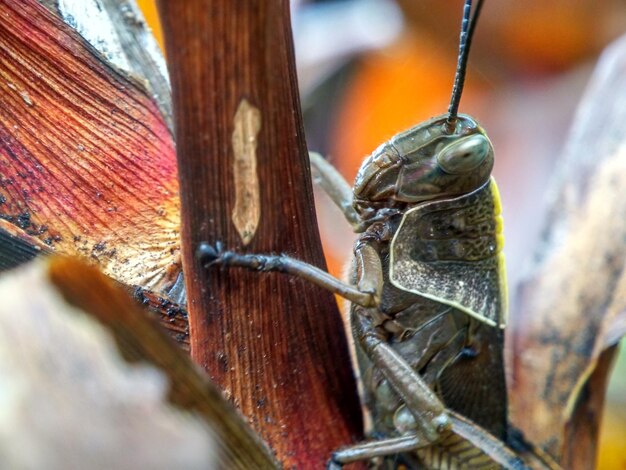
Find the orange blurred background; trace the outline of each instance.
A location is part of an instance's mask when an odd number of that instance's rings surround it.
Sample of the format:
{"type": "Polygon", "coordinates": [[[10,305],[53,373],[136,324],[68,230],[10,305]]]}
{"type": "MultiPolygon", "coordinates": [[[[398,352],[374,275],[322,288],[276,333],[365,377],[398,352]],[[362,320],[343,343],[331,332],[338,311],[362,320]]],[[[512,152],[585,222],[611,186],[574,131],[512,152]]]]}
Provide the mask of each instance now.
{"type": "MultiPolygon", "coordinates": [[[[502,193],[506,231],[506,249],[510,284],[514,285],[538,239],[547,186],[568,131],[573,114],[598,55],[607,44],[626,30],[626,4],[620,0],[551,0],[500,0],[486,3],[470,57],[467,83],[460,110],[477,117],[488,131],[496,150],[496,167],[494,172],[502,193]]],[[[321,145],[348,181],[352,181],[363,158],[392,135],[432,116],[444,113],[447,109],[455,67],[461,7],[461,0],[397,0],[404,19],[403,31],[384,48],[370,51],[351,61],[340,93],[334,92],[327,119],[329,131],[323,133],[321,145]]],[[[598,469],[626,469],[626,354],[621,354],[609,391],[602,431],[598,469]]],[[[351,256],[353,235],[347,227],[342,230],[337,222],[343,217],[321,195],[318,200],[318,217],[330,271],[339,276],[351,256]]],[[[158,40],[162,44],[161,33],[153,0],[138,0],[158,40]]],[[[307,135],[320,135],[319,130],[307,128],[307,135]]]]}

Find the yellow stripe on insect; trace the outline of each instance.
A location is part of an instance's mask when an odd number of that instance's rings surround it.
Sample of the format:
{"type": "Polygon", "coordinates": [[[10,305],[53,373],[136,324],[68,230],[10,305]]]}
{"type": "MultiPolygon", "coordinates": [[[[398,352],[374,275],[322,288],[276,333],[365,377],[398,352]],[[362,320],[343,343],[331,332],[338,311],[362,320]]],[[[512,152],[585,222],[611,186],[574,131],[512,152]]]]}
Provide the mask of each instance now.
{"type": "Polygon", "coordinates": [[[496,248],[498,268],[498,276],[501,298],[501,303],[502,311],[500,317],[499,325],[502,329],[506,326],[508,319],[508,288],[506,270],[505,256],[503,251],[504,245],[504,236],[501,197],[495,179],[492,177],[490,181],[490,188],[493,200],[495,228],[496,248]]]}

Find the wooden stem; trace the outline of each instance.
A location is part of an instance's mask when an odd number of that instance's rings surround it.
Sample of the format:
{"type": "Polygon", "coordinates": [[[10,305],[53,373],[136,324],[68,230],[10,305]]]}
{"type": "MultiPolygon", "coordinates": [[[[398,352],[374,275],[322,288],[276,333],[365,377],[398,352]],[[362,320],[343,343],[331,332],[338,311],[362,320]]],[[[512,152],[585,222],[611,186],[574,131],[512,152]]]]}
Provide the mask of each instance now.
{"type": "Polygon", "coordinates": [[[285,467],[319,468],[337,446],[351,443],[361,433],[361,418],[343,327],[333,296],[316,287],[280,274],[259,274],[242,270],[204,269],[193,254],[200,241],[222,242],[227,249],[243,252],[282,252],[325,268],[315,217],[309,169],[301,118],[287,0],[160,0],[158,4],[164,33],[173,92],[182,210],[182,251],[188,298],[192,355],[231,398],[275,452],[285,467]],[[255,196],[254,176],[258,176],[258,200],[255,196]]]}

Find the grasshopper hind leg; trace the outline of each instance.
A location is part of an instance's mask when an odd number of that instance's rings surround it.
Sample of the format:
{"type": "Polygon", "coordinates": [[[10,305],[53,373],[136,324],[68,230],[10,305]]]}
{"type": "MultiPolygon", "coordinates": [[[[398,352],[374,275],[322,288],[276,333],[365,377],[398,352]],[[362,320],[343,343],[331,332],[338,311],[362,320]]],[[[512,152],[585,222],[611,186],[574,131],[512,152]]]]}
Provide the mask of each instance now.
{"type": "MultiPolygon", "coordinates": [[[[436,468],[441,470],[464,469],[490,470],[501,468],[520,470],[529,468],[504,442],[469,420],[446,408],[421,376],[414,370],[387,344],[367,317],[353,311],[352,320],[354,335],[366,356],[382,373],[414,419],[412,425],[404,431],[403,435],[355,445],[335,452],[329,468],[340,468],[338,465],[366,459],[388,457],[387,461],[402,459],[411,468],[436,468]]],[[[451,357],[444,354],[434,360],[449,362],[451,357]]],[[[458,341],[463,335],[457,335],[451,341],[458,341]]]]}
{"type": "Polygon", "coordinates": [[[446,408],[432,389],[424,380],[385,340],[373,325],[372,321],[354,310],[351,319],[354,336],[364,354],[376,369],[378,369],[389,383],[394,392],[398,394],[410,415],[414,418],[413,425],[402,430],[407,433],[416,432],[423,436],[427,441],[432,443],[439,439],[442,434],[449,429],[450,425],[446,408]]]}

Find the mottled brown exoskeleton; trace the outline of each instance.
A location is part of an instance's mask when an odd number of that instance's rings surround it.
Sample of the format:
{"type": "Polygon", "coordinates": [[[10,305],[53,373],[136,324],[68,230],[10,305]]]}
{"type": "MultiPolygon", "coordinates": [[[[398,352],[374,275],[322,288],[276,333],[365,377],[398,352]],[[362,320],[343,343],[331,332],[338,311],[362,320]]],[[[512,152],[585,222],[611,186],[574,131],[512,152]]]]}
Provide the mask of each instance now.
{"type": "Polygon", "coordinates": [[[350,283],[345,283],[315,267],[284,255],[239,254],[222,250],[220,244],[201,243],[196,252],[206,265],[237,266],[262,271],[277,271],[299,276],[352,301],[350,316],[366,404],[373,421],[373,440],[335,451],[328,466],[334,468],[353,461],[373,459],[390,469],[401,463],[412,468],[527,468],[507,446],[507,405],[502,353],[507,306],[506,282],[502,246],[502,224],[498,191],[491,174],[494,162],[494,149],[482,128],[471,117],[457,114],[469,44],[481,4],[480,0],[471,19],[471,0],[466,0],[458,69],[449,113],[430,120],[396,136],[378,148],[362,164],[353,188],[319,155],[310,155],[314,176],[340,208],[359,235],[354,248],[355,255],[350,283]]]}

